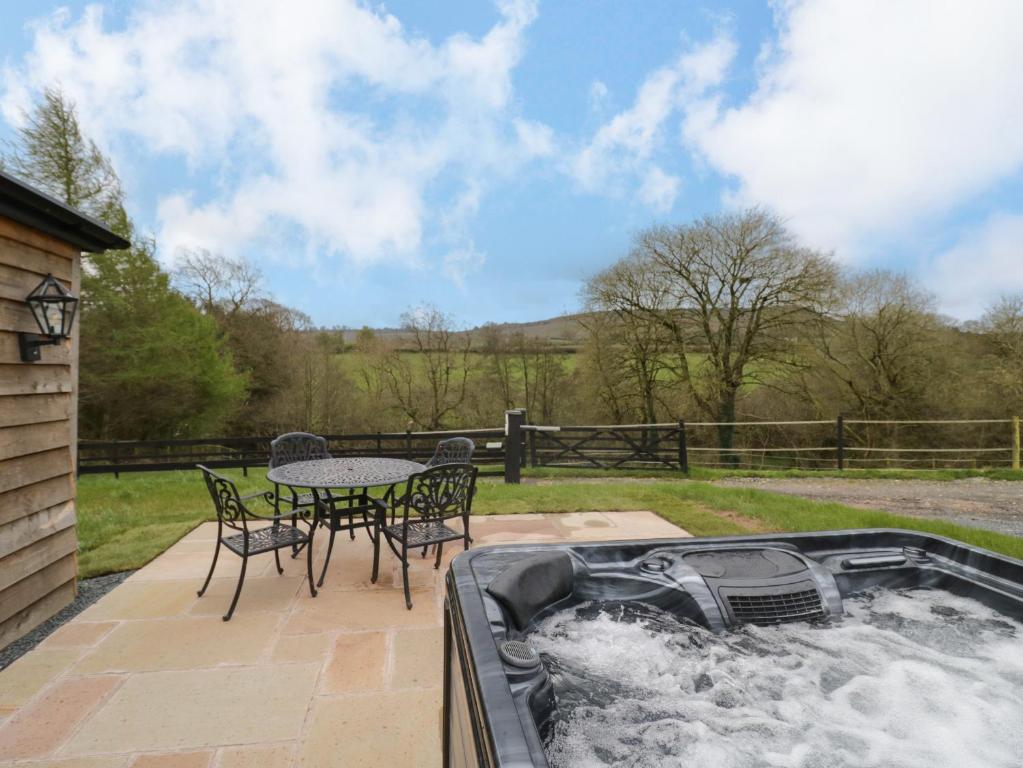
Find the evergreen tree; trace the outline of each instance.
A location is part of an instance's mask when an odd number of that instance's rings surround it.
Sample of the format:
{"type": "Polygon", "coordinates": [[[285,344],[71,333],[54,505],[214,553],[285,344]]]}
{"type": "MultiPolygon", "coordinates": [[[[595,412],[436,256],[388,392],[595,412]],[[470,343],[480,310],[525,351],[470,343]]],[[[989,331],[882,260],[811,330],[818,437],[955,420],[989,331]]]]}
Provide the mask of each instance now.
{"type": "Polygon", "coordinates": [[[213,434],[234,414],[246,395],[246,377],[236,371],[215,324],[172,287],[168,275],[155,259],[156,241],[137,235],[126,212],[122,188],[111,164],[94,143],[82,135],[73,104],[57,89],[47,89],[6,152],[3,165],[12,173],[71,206],[91,215],[134,244],[126,250],[85,255],[81,280],[80,433],[93,438],[149,438],[213,434]]]}

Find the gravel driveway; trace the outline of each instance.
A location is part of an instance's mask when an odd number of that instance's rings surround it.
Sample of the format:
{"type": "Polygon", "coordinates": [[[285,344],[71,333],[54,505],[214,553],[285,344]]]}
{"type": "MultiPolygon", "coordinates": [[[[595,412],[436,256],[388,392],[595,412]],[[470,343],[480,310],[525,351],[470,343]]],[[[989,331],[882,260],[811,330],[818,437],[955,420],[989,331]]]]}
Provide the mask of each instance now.
{"type": "Polygon", "coordinates": [[[908,480],[878,480],[826,478],[731,478],[715,483],[733,487],[749,487],[793,495],[815,500],[838,502],[852,506],[884,510],[909,516],[938,519],[1023,537],[1023,482],[989,480],[981,478],[946,481],[908,480]]]}

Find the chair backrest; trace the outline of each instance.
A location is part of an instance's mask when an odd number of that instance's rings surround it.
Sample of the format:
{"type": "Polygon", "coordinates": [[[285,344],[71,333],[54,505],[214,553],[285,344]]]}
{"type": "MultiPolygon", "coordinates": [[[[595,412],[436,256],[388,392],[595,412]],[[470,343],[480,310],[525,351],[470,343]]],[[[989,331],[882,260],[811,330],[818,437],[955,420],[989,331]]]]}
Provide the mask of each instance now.
{"type": "Polygon", "coordinates": [[[327,447],[327,442],[325,438],[307,432],[291,432],[279,436],[270,442],[270,456],[269,467],[273,468],[300,461],[332,458],[327,447]]]}
{"type": "Polygon", "coordinates": [[[404,507],[403,516],[406,523],[412,515],[418,515],[419,520],[436,521],[457,517],[466,517],[470,514],[478,468],[469,464],[446,464],[430,468],[409,477],[404,495],[404,507]]]}
{"type": "Polygon", "coordinates": [[[219,522],[232,528],[244,531],[246,524],[245,518],[247,510],[241,499],[235,483],[230,479],[211,470],[203,465],[196,465],[202,472],[209,492],[214,504],[219,522]]]}
{"type": "Polygon", "coordinates": [[[470,464],[475,446],[471,439],[464,437],[454,437],[438,442],[435,452],[426,465],[428,468],[448,464],[470,464]]]}

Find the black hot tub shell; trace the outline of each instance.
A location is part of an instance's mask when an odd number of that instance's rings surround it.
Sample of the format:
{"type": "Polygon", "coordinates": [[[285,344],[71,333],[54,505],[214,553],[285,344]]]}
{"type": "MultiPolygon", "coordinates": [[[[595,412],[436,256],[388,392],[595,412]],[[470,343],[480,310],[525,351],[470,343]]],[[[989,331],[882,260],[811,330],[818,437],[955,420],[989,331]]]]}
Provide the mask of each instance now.
{"type": "Polygon", "coordinates": [[[970,597],[1012,618],[1023,621],[1023,562],[945,538],[906,530],[874,529],[760,536],[489,547],[456,556],[447,575],[445,623],[444,722],[444,766],[548,766],[539,727],[555,706],[547,674],[537,655],[522,639],[539,621],[557,611],[588,601],[633,601],[655,606],[719,632],[743,622],[764,624],[841,616],[843,598],[874,587],[900,588],[931,587],[970,597]]]}

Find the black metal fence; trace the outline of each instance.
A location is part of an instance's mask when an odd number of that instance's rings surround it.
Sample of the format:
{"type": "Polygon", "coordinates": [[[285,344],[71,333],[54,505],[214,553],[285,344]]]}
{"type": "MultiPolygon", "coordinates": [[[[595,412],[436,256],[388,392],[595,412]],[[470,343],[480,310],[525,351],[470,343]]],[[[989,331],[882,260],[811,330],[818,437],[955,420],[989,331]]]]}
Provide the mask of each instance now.
{"type": "MultiPolygon", "coordinates": [[[[527,425],[524,411],[509,411],[504,427],[466,430],[326,435],[333,456],[380,456],[425,461],[432,455],[438,440],[457,435],[469,437],[477,443],[473,461],[481,466],[481,475],[504,475],[506,482],[518,482],[521,467],[688,470],[692,467],[719,467],[757,469],[938,468],[1018,468],[1020,464],[1020,419],[888,421],[855,419],[721,423],[680,421],[660,424],[557,426],[527,425]],[[718,447],[722,428],[732,431],[732,446],[726,449],[718,447]]],[[[179,440],[117,441],[79,441],[78,472],[82,474],[191,469],[199,462],[212,467],[266,467],[271,437],[234,437],[179,440]]]]}

